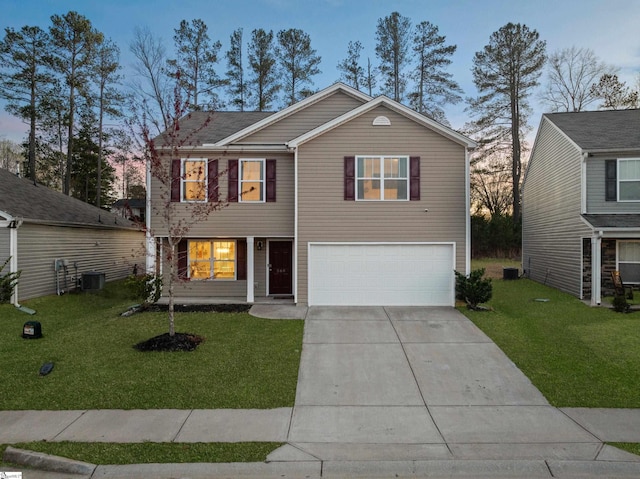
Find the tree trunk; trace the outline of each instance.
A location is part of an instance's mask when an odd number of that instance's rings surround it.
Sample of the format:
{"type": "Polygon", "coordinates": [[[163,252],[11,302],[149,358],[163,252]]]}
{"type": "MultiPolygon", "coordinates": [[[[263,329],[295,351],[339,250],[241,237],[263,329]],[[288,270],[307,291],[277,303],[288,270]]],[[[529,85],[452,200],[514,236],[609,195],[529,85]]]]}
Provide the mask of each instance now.
{"type": "Polygon", "coordinates": [[[169,328],[169,334],[172,338],[175,334],[174,307],[174,278],[178,259],[177,256],[177,250],[176,246],[173,242],[170,235],[168,239],[169,245],[169,270],[170,268],[168,279],[168,306],[169,328]]]}

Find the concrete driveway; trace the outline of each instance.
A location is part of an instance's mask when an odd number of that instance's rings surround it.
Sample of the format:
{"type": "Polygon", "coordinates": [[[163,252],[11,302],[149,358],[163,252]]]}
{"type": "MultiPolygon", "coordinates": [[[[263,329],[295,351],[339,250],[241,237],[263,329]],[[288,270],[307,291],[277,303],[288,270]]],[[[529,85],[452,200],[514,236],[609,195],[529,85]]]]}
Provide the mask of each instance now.
{"type": "Polygon", "coordinates": [[[288,437],[289,445],[274,453],[272,459],[301,455],[329,461],[355,460],[484,459],[561,459],[594,460],[602,447],[601,442],[556,408],[550,406],[543,396],[493,342],[462,314],[452,308],[362,307],[311,307],[307,313],[296,401],[288,437]]]}

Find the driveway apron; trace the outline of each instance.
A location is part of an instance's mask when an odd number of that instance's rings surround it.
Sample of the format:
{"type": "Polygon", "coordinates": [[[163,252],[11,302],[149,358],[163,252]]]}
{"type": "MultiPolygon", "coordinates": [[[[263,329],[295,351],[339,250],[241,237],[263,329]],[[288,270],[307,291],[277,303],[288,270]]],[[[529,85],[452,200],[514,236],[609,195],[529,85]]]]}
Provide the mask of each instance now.
{"type": "Polygon", "coordinates": [[[380,307],[311,307],[306,318],[297,394],[287,441],[299,451],[321,460],[506,459],[561,459],[594,460],[602,446],[601,442],[560,411],[550,406],[543,396],[497,346],[468,319],[454,308],[380,307]]]}

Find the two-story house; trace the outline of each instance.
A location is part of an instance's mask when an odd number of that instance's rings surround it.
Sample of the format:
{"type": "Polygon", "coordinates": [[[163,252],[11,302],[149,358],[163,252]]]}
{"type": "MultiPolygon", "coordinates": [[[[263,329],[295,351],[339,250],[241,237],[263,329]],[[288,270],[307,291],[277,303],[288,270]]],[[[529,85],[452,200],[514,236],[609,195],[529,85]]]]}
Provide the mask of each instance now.
{"type": "Polygon", "coordinates": [[[625,283],[640,284],[640,110],[619,110],[545,114],[542,118],[525,177],[523,189],[523,244],[522,257],[524,274],[537,281],[550,285],[584,299],[590,299],[592,305],[600,304],[602,295],[612,294],[611,271],[619,270],[625,283]]]}
{"type": "MultiPolygon", "coordinates": [[[[345,85],[337,83],[277,113],[251,112],[214,112],[203,127],[207,113],[195,112],[180,123],[180,135],[192,135],[190,146],[173,155],[167,151],[166,162],[171,162],[174,181],[171,196],[174,202],[206,202],[211,193],[227,205],[191,228],[178,248],[179,268],[185,280],[175,292],[178,298],[203,298],[252,303],[267,298],[291,298],[295,303],[313,305],[455,305],[454,270],[468,273],[470,258],[469,195],[469,149],[475,147],[474,141],[384,96],[373,98],[345,85]]],[[[161,251],[168,233],[157,211],[151,211],[147,225],[161,251]]],[[[160,201],[163,186],[151,177],[147,190],[152,206],[160,201]]]]}

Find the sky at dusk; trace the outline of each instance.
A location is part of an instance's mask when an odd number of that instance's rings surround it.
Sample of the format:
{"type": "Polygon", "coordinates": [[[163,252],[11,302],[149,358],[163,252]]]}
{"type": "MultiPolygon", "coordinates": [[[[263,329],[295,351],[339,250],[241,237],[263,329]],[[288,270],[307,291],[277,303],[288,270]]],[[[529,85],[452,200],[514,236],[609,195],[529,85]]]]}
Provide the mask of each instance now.
{"type": "MultiPolygon", "coordinates": [[[[375,30],[378,19],[396,11],[412,20],[413,24],[426,20],[438,26],[448,43],[458,45],[450,71],[467,96],[476,96],[471,71],[474,53],[481,50],[489,41],[490,35],[508,22],[523,23],[539,32],[541,39],[546,40],[548,52],[573,46],[590,48],[603,60],[620,68],[619,77],[630,86],[635,86],[640,69],[640,0],[395,0],[235,0],[231,1],[213,0],[105,0],[0,0],[0,27],[18,29],[25,25],[36,25],[48,30],[51,16],[74,10],[88,18],[96,28],[117,44],[121,51],[122,75],[130,78],[133,60],[128,48],[136,26],[149,27],[155,36],[162,37],[169,52],[173,49],[173,35],[181,20],[202,19],[208,26],[210,39],[222,41],[221,58],[229,47],[229,35],[237,28],[243,27],[245,48],[252,30],[258,28],[276,31],[291,28],[299,28],[310,34],[312,46],[322,58],[320,66],[322,73],[314,78],[314,88],[323,89],[340,78],[336,65],[346,56],[347,42],[359,40],[363,45],[362,62],[369,56],[374,66],[379,62],[375,57],[375,30]]],[[[0,115],[0,137],[21,142],[26,136],[27,126],[8,115],[3,106],[0,115]]],[[[467,119],[463,105],[444,107],[453,128],[460,129],[467,119]]],[[[536,128],[544,108],[533,98],[534,114],[530,123],[536,128]]],[[[218,63],[218,74],[223,75],[227,68],[225,61],[218,63]]]]}

